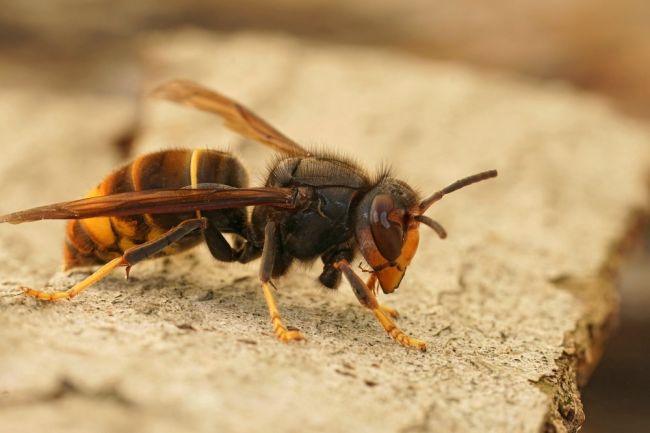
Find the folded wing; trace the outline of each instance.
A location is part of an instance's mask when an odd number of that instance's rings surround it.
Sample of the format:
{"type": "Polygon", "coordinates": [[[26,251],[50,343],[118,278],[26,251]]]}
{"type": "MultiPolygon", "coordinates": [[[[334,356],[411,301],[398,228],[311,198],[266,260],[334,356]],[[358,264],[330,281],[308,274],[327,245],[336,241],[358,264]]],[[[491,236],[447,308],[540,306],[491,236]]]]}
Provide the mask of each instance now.
{"type": "Polygon", "coordinates": [[[46,219],[79,219],[103,216],[120,216],[146,214],[165,214],[189,212],[200,210],[212,210],[250,206],[273,206],[287,208],[294,208],[296,201],[296,190],[289,188],[279,188],[261,187],[263,188],[197,189],[158,189],[121,193],[52,204],[0,216],[0,223],[7,223],[16,224],[46,219]]]}

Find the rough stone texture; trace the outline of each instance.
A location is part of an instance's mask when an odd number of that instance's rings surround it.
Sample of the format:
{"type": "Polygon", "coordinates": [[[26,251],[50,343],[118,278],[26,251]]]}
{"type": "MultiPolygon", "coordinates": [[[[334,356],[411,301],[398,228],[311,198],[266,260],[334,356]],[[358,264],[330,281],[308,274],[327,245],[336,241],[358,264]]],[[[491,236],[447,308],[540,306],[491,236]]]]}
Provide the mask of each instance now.
{"type": "MultiPolygon", "coordinates": [[[[386,52],[315,44],[263,35],[218,37],[191,31],[155,36],[143,42],[143,63],[152,84],[169,77],[190,78],[211,86],[247,104],[296,140],[350,154],[372,169],[387,161],[399,176],[427,193],[465,175],[489,168],[499,168],[500,178],[448,196],[429,212],[449,230],[450,238],[443,242],[424,229],[420,249],[398,292],[382,300],[404,314],[399,322],[408,333],[428,341],[428,353],[405,350],[391,341],[369,313],[360,308],[345,283],[337,294],[320,288],[315,280],[318,270],[299,268],[278,282],[279,302],[287,323],[302,329],[308,342],[284,346],[274,340],[256,278],[256,267],[215,263],[202,247],[189,254],[136,266],[128,283],[117,273],[71,302],[44,304],[18,296],[18,285],[47,283],[52,290],[63,289],[86,275],[81,272],[51,276],[60,252],[61,222],[0,227],[0,431],[194,431],[297,431],[504,432],[574,431],[584,419],[575,375],[586,381],[617,306],[611,278],[635,213],[647,208],[646,176],[650,160],[649,136],[595,98],[577,95],[560,84],[541,86],[386,52]]],[[[3,91],[0,114],[13,116],[2,130],[4,157],[0,163],[0,212],[75,197],[93,185],[115,163],[110,145],[130,124],[130,106],[124,101],[3,91]]],[[[193,146],[230,147],[252,167],[251,179],[259,179],[271,153],[224,130],[212,116],[150,100],[144,106],[137,152],[164,147],[193,146]]]]}

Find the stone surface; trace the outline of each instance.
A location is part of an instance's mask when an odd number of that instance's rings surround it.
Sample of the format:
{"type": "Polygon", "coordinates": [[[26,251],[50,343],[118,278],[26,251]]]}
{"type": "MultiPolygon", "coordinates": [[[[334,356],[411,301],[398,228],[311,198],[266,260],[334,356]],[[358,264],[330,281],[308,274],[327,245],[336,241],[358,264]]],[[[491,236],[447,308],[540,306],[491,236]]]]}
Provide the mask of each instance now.
{"type": "MultiPolygon", "coordinates": [[[[63,235],[59,222],[0,227],[0,430],[5,431],[269,431],[436,431],[537,432],[552,425],[558,431],[574,431],[583,419],[576,378],[587,379],[617,306],[611,279],[635,213],[647,209],[646,175],[650,161],[649,137],[637,125],[616,115],[601,100],[576,93],[559,84],[539,85],[382,51],[306,43],[291,39],[249,34],[221,37],[188,31],[154,36],[143,42],[143,64],[152,85],[166,78],[190,78],[213,87],[245,103],[297,141],[351,155],[372,170],[388,162],[399,176],[426,194],[468,174],[491,168],[500,169],[498,179],[452,194],[429,211],[451,234],[444,243],[423,229],[420,248],[399,290],[381,300],[403,313],[399,323],[407,332],[428,342],[428,353],[405,350],[391,341],[368,312],[359,307],[346,283],[335,293],[323,289],[314,281],[319,269],[299,268],[278,282],[280,305],[288,324],[302,329],[308,341],[286,346],[274,340],[256,277],[256,265],[215,264],[203,246],[181,256],[136,266],[128,283],[117,273],[71,302],[44,304],[19,296],[18,285],[46,283],[51,290],[65,289],[85,273],[54,273],[63,235]]],[[[0,163],[0,212],[77,197],[96,183],[116,163],[112,143],[131,125],[132,107],[123,100],[3,90],[0,112],[11,119],[2,129],[4,157],[0,163]]],[[[144,103],[137,152],[178,146],[231,148],[251,167],[251,178],[258,184],[271,153],[226,131],[212,116],[158,101],[144,103]]]]}

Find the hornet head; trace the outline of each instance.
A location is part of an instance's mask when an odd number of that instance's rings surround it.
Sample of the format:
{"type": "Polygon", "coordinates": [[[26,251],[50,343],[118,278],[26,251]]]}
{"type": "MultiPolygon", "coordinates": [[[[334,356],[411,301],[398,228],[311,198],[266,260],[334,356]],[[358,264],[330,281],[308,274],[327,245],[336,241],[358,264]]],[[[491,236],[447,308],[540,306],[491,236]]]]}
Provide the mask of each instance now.
{"type": "Polygon", "coordinates": [[[468,185],[497,176],[497,170],[491,170],[461,179],[420,201],[415,191],[405,183],[390,177],[385,177],[363,197],[357,208],[355,218],[355,234],[360,250],[366,261],[371,267],[384,293],[392,293],[399,285],[417,249],[419,240],[419,225],[423,224],[433,229],[443,240],[446,236],[446,232],[440,224],[430,218],[423,215],[430,206],[445,195],[468,185]]]}

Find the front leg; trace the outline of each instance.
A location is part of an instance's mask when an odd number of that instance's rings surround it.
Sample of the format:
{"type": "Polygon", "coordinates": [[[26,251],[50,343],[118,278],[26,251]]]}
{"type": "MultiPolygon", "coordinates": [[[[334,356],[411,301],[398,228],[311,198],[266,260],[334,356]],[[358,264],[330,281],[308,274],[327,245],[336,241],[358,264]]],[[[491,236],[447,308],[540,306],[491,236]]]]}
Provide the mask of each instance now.
{"type": "MultiPolygon", "coordinates": [[[[366,283],[366,285],[371,292],[376,296],[377,292],[377,278],[375,273],[371,271],[371,274],[366,283]]],[[[395,319],[399,318],[399,314],[397,310],[391,307],[384,305],[379,304],[379,308],[387,315],[395,319]]]]}
{"type": "Polygon", "coordinates": [[[370,309],[389,335],[400,344],[406,347],[413,347],[426,352],[426,342],[411,337],[404,333],[392,320],[390,315],[386,314],[386,309],[378,304],[374,293],[352,269],[348,260],[341,260],[334,265],[341,270],[352,287],[355,294],[362,305],[370,309]]]}
{"type": "MultiPolygon", "coordinates": [[[[337,263],[343,260],[351,262],[354,254],[352,249],[348,248],[344,248],[332,253],[324,254],[322,258],[324,265],[323,270],[319,277],[319,280],[325,287],[333,289],[337,287],[340,283],[342,270],[338,267],[337,263]]],[[[374,272],[371,272],[370,276],[366,284],[367,287],[375,296],[377,292],[377,278],[374,272]]],[[[399,317],[399,313],[393,308],[380,304],[379,307],[384,314],[395,319],[399,317]]]]}

